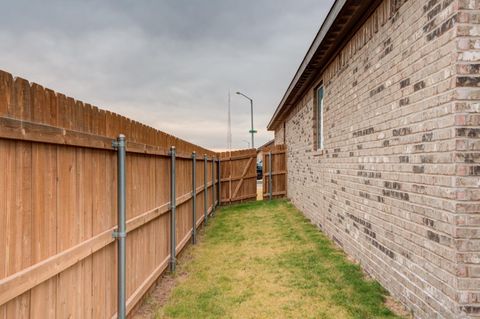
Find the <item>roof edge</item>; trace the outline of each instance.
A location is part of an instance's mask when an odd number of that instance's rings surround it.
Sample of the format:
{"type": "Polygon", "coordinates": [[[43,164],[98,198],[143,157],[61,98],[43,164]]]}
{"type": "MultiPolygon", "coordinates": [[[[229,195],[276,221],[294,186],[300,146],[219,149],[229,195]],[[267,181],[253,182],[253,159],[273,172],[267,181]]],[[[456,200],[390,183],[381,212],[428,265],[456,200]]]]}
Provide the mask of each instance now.
{"type": "Polygon", "coordinates": [[[285,93],[282,98],[281,102],[277,107],[267,127],[268,130],[274,130],[274,122],[278,116],[282,113],[285,103],[299,79],[312,59],[314,55],[317,50],[338,16],[338,15],[348,0],[336,0],[326,17],[302,61],[296,72],[285,93]]]}

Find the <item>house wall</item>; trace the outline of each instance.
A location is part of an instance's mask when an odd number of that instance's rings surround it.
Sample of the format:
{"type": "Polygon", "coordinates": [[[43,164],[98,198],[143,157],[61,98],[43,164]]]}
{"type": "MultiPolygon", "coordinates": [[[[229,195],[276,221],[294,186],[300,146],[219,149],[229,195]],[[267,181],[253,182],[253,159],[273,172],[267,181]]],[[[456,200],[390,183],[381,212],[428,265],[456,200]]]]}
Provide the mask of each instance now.
{"type": "Polygon", "coordinates": [[[280,145],[285,143],[285,132],[284,125],[280,125],[275,131],[274,140],[274,144],[276,145],[280,145]]]}
{"type": "Polygon", "coordinates": [[[275,144],[281,144],[285,138],[288,150],[288,197],[307,217],[351,256],[360,262],[363,268],[420,318],[472,318],[480,316],[480,164],[480,93],[479,89],[480,57],[480,0],[439,0],[393,1],[383,2],[324,71],[318,81],[304,96],[286,118],[285,129],[280,124],[275,133],[275,144]],[[325,150],[313,150],[314,89],[321,81],[325,84],[325,150]]]}

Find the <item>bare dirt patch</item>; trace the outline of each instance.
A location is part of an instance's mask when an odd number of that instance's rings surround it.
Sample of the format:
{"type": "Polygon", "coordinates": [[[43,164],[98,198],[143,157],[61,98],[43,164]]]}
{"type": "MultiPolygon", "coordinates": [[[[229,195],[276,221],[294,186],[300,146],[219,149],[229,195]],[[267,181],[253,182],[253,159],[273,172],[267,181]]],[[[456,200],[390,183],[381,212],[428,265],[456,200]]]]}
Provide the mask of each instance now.
{"type": "MultiPolygon", "coordinates": [[[[137,309],[131,318],[134,319],[147,319],[154,318],[159,308],[163,307],[171,296],[172,291],[178,283],[183,281],[189,274],[184,270],[179,271],[174,274],[170,274],[168,271],[161,276],[152,292],[146,297],[139,309],[137,309]]],[[[192,261],[193,257],[191,252],[193,247],[189,246],[179,255],[177,261],[179,267],[192,261]]],[[[198,238],[201,239],[203,232],[200,232],[198,238]]]]}
{"type": "Polygon", "coordinates": [[[397,315],[401,317],[406,318],[412,319],[414,318],[410,311],[408,311],[403,304],[402,304],[397,300],[391,296],[387,296],[385,301],[385,305],[397,315]]]}
{"type": "Polygon", "coordinates": [[[164,274],[158,282],[152,293],[147,297],[142,305],[132,317],[134,319],[142,319],[151,318],[155,315],[156,309],[163,306],[166,302],[170,296],[171,292],[175,285],[175,281],[174,277],[168,274],[164,274]]]}

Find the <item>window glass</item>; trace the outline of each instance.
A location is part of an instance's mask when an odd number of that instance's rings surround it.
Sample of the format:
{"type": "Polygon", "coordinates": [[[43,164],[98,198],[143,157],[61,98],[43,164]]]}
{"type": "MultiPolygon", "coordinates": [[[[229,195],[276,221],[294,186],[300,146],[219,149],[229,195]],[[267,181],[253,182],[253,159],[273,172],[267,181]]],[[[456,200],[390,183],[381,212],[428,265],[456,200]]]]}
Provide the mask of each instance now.
{"type": "Polygon", "coordinates": [[[317,114],[316,123],[316,135],[317,145],[316,145],[318,149],[323,149],[324,145],[323,126],[323,115],[324,91],[323,86],[322,86],[317,89],[317,105],[316,116],[317,114]]]}

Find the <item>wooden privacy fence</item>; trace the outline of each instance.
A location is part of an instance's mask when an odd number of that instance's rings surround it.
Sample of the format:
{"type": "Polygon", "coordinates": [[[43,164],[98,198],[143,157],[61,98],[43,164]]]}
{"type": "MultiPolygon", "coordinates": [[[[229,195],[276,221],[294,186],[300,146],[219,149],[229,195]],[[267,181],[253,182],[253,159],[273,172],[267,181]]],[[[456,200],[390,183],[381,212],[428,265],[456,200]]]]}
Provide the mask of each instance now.
{"type": "MultiPolygon", "coordinates": [[[[112,236],[117,224],[117,153],[112,144],[119,134],[126,134],[126,274],[127,312],[131,311],[167,267],[171,259],[169,248],[170,241],[172,158],[169,153],[171,145],[176,149],[175,166],[175,251],[176,255],[187,244],[193,232],[214,209],[218,197],[219,165],[215,153],[123,117],[80,102],[4,72],[0,72],[0,318],[109,318],[117,316],[117,261],[116,240],[112,236]],[[193,194],[196,198],[195,221],[193,217],[193,194]],[[194,151],[198,155],[194,166],[192,156],[194,151]],[[195,180],[192,175],[195,167],[195,180]]],[[[238,192],[240,198],[248,190],[241,188],[238,192]]]]}
{"type": "Polygon", "coordinates": [[[286,196],[287,192],[287,181],[286,152],[286,145],[274,145],[276,146],[269,147],[263,150],[263,199],[274,198],[278,198],[286,196]]]}
{"type": "Polygon", "coordinates": [[[227,204],[251,200],[255,200],[257,195],[256,192],[256,159],[257,157],[255,149],[249,149],[243,150],[219,153],[221,163],[220,167],[221,173],[221,192],[220,196],[221,200],[221,204],[227,204]]]}

